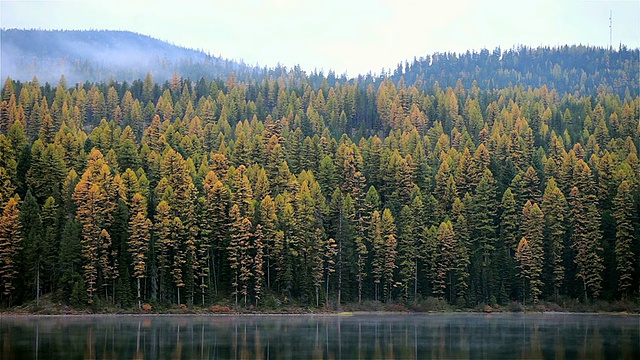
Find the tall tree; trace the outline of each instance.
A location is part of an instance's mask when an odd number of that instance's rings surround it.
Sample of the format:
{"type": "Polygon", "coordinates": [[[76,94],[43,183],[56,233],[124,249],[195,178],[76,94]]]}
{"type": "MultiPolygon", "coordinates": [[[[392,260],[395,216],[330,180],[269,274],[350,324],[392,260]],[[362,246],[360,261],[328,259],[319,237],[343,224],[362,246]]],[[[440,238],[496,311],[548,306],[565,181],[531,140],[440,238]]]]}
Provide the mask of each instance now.
{"type": "Polygon", "coordinates": [[[575,253],[574,262],[577,268],[576,277],[582,281],[585,300],[589,298],[589,293],[594,298],[598,297],[602,288],[602,272],[604,268],[602,254],[603,249],[601,244],[602,236],[600,228],[600,216],[596,204],[595,195],[582,194],[577,187],[573,187],[569,195],[570,201],[572,231],[571,240],[571,246],[575,253]]]}
{"type": "Polygon", "coordinates": [[[29,285],[30,290],[35,289],[32,293],[35,293],[36,300],[36,304],[39,304],[41,289],[40,284],[43,261],[46,255],[43,229],[40,208],[30,191],[28,191],[20,208],[20,222],[23,232],[22,236],[26,259],[26,268],[29,279],[27,280],[29,285]],[[31,265],[27,259],[31,259],[31,265]]]}
{"type": "Polygon", "coordinates": [[[563,263],[563,256],[566,231],[566,217],[568,213],[568,206],[564,195],[557,186],[554,178],[550,178],[547,184],[542,201],[542,211],[545,217],[545,221],[546,265],[548,269],[549,277],[553,286],[554,297],[557,298],[563,286],[565,275],[565,269],[563,263]]]}
{"type": "Polygon", "coordinates": [[[147,254],[151,236],[150,233],[152,226],[151,221],[147,218],[146,213],[147,204],[143,196],[137,193],[133,197],[133,209],[129,223],[129,232],[130,236],[128,242],[128,249],[132,256],[133,275],[136,280],[138,308],[141,309],[141,279],[146,278],[146,266],[147,254]]]}
{"type": "Polygon", "coordinates": [[[523,237],[519,243],[515,254],[515,258],[518,263],[519,270],[517,276],[522,279],[522,302],[525,303],[527,298],[527,284],[530,288],[531,275],[533,266],[533,255],[526,238],[523,237]]]}
{"type": "Polygon", "coordinates": [[[532,204],[528,199],[523,208],[522,213],[521,233],[522,237],[528,240],[527,244],[531,253],[529,272],[529,281],[531,300],[535,305],[538,301],[543,289],[544,284],[542,278],[542,274],[544,263],[543,233],[544,227],[544,215],[536,203],[532,204]]]}
{"type": "Polygon", "coordinates": [[[14,291],[17,284],[15,282],[18,272],[17,255],[22,249],[22,225],[20,222],[20,211],[17,198],[10,198],[5,205],[0,220],[0,280],[2,284],[2,294],[8,305],[11,306],[14,291]]]}
{"type": "Polygon", "coordinates": [[[633,280],[634,264],[633,266],[634,258],[633,245],[635,241],[633,224],[634,218],[633,195],[629,184],[625,179],[618,188],[617,194],[614,200],[614,216],[616,220],[616,234],[615,251],[618,276],[618,291],[623,297],[627,296],[633,280]]]}

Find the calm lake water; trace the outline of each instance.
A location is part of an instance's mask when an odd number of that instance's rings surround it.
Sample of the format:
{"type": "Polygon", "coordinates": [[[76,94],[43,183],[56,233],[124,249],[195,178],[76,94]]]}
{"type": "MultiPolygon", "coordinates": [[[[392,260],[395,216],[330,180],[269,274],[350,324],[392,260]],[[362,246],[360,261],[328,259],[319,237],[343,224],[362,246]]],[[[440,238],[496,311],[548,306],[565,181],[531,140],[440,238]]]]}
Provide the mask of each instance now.
{"type": "Polygon", "coordinates": [[[549,314],[430,314],[384,315],[374,314],[346,316],[331,315],[255,316],[0,316],[0,358],[65,359],[293,359],[414,359],[445,358],[526,359],[539,358],[576,359],[595,358],[640,359],[640,316],[567,314],[549,314]]]}

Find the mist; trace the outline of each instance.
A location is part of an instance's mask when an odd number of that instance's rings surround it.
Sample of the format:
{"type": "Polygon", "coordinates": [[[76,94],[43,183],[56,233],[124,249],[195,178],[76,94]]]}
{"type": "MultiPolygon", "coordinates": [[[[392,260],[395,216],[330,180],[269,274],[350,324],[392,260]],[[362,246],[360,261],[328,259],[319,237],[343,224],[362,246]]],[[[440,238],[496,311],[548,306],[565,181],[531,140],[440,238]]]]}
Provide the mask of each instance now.
{"type": "Polygon", "coordinates": [[[144,78],[149,71],[157,82],[169,80],[175,72],[194,76],[213,77],[220,76],[237,66],[236,63],[211,56],[201,51],[186,49],[142,35],[123,31],[53,31],[8,29],[2,30],[0,48],[1,57],[0,66],[0,76],[3,80],[8,77],[21,81],[31,81],[35,75],[41,83],[49,82],[55,85],[63,74],[68,84],[106,81],[113,79],[120,81],[131,81],[144,78]]]}

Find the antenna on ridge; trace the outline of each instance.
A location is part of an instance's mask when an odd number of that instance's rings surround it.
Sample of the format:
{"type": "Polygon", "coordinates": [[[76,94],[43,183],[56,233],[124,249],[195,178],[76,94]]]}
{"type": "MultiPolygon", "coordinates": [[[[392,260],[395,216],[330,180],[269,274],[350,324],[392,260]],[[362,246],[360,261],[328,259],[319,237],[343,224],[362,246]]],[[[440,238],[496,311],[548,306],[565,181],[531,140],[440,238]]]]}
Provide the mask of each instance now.
{"type": "Polygon", "coordinates": [[[609,49],[612,50],[612,10],[610,10],[610,19],[609,17],[610,22],[609,26],[610,30],[610,45],[609,49]]]}

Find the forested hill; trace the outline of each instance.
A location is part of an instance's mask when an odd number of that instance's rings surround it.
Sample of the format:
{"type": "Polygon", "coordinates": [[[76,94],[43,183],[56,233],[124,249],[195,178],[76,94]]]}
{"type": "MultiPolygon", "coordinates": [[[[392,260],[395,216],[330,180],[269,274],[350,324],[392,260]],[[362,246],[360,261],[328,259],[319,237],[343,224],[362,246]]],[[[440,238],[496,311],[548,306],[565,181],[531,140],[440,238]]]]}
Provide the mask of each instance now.
{"type": "MultiPolygon", "coordinates": [[[[176,71],[183,77],[191,80],[226,78],[233,72],[240,81],[261,77],[267,72],[274,76],[290,73],[294,77],[301,75],[300,67],[270,69],[258,68],[208,55],[204,52],[183,48],[143,35],[130,32],[97,30],[77,31],[27,30],[9,29],[1,30],[2,80],[9,76],[16,80],[29,81],[36,75],[41,82],[56,83],[63,73],[70,84],[88,81],[131,81],[144,78],[149,71],[157,82],[169,80],[176,71]]],[[[500,89],[512,85],[536,88],[544,86],[561,94],[567,93],[594,94],[602,90],[624,97],[627,92],[634,97],[640,93],[640,51],[622,46],[615,50],[595,47],[571,46],[484,50],[462,53],[437,53],[401,63],[390,73],[353,75],[360,84],[374,83],[390,76],[396,84],[402,78],[407,85],[414,85],[421,90],[429,90],[436,82],[443,88],[461,86],[469,88],[475,83],[484,90],[500,89]]],[[[331,86],[337,81],[344,83],[348,79],[331,71],[327,75],[311,73],[307,81],[318,87],[324,78],[331,86]]]]}
{"type": "Polygon", "coordinates": [[[538,88],[544,85],[550,89],[554,89],[561,94],[565,93],[594,94],[600,91],[605,91],[623,96],[628,91],[632,97],[638,95],[640,87],[640,53],[638,49],[631,50],[623,46],[614,52],[604,48],[584,46],[564,46],[555,48],[545,47],[532,48],[524,47],[502,51],[498,49],[491,51],[485,49],[479,52],[453,53],[438,53],[398,65],[392,75],[394,80],[399,81],[401,76],[408,85],[429,86],[437,81],[443,87],[455,87],[459,79],[464,87],[471,87],[474,81],[483,89],[501,89],[511,85],[538,88]]]}
{"type": "MultiPolygon", "coordinates": [[[[62,76],[56,85],[6,80],[1,93],[0,115],[0,306],[30,302],[45,294],[78,307],[132,307],[147,302],[155,307],[228,305],[272,309],[295,303],[303,306],[335,308],[344,303],[385,302],[416,306],[450,303],[459,306],[526,304],[599,304],[602,300],[635,306],[640,288],[640,98],[636,87],[621,95],[606,85],[580,86],[568,78],[569,93],[557,90],[552,83],[535,86],[521,82],[496,89],[485,77],[470,85],[463,78],[445,86],[426,78],[419,82],[413,79],[366,76],[350,80],[280,68],[255,77],[191,78],[179,73],[167,80],[148,74],[131,82],[82,82],[72,86],[62,76]]],[[[623,56],[596,48],[578,62],[585,69],[597,69],[605,57],[623,56]]],[[[556,67],[524,57],[534,79],[550,79],[556,67]]],[[[633,79],[634,59],[629,59],[608,70],[618,78],[633,79]]],[[[433,61],[431,66],[454,67],[454,59],[433,61]]],[[[482,74],[477,65],[465,71],[482,74]]],[[[571,66],[565,61],[558,74],[571,66]]]]}
{"type": "Polygon", "coordinates": [[[226,77],[233,71],[239,71],[240,64],[206,54],[206,53],[177,46],[140,34],[124,31],[109,31],[33,30],[3,29],[0,34],[1,44],[2,67],[1,72],[4,78],[10,76],[15,79],[25,81],[31,80],[36,75],[41,82],[56,83],[62,74],[72,83],[90,81],[107,81],[111,78],[129,81],[144,77],[149,71],[158,79],[170,79],[175,71],[194,78],[205,77],[226,77]]]}

